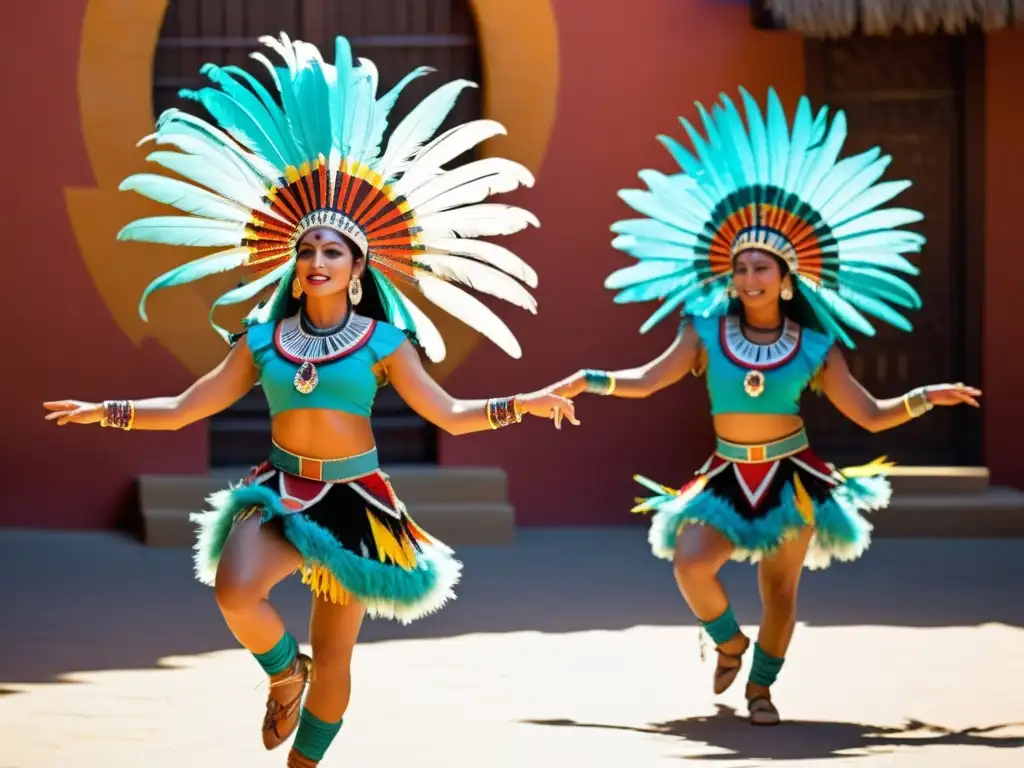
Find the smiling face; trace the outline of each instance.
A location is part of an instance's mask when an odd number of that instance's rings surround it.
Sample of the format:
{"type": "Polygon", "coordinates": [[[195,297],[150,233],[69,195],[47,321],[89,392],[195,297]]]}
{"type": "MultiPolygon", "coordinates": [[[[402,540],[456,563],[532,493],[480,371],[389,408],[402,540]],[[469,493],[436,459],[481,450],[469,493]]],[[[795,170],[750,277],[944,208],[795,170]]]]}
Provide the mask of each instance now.
{"type": "Polygon", "coordinates": [[[320,227],[309,230],[299,242],[297,249],[296,273],[303,291],[310,297],[324,297],[347,291],[351,278],[362,274],[365,261],[358,252],[353,249],[341,234],[329,228],[320,227]]]}
{"type": "Polygon", "coordinates": [[[748,250],[741,253],[735,260],[732,282],[745,308],[755,309],[778,305],[783,286],[790,286],[790,276],[783,276],[783,270],[778,259],[764,251],[748,250]]]}

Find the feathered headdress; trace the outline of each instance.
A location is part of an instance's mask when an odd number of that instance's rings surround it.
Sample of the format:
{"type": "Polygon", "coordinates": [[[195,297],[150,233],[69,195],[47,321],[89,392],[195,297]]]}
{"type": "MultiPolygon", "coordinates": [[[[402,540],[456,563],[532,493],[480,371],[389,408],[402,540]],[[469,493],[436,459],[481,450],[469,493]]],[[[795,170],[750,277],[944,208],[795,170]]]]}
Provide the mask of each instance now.
{"type": "Polygon", "coordinates": [[[375,279],[393,324],[415,334],[432,361],[445,356],[444,342],[430,319],[391,282],[396,279],[417,288],[427,299],[487,336],[513,358],[522,352],[512,332],[490,309],[455,284],[463,283],[535,312],[535,299],[514,277],[535,288],[536,272],[506,248],[473,237],[515,233],[538,220],[528,211],[508,205],[478,204],[489,195],[533,184],[532,174],[519,163],[499,158],[482,159],[448,171],[442,166],[505,128],[490,119],[467,122],[431,139],[469,81],[457,80],[438,87],[396,125],[382,153],[381,147],[390,111],[407,83],[433,70],[421,66],[378,99],[376,66],[366,59],[353,60],[348,40],[337,37],[334,66],[325,63],[316,47],[281,35],[280,41],[266,36],[259,40],[277,52],[286,65],[275,66],[259,52],[251,54],[269,70],[276,96],[240,67],[205,65],[201,71],[216,85],[180,95],[198,101],[210,112],[220,127],[172,108],[158,118],[156,132],[145,139],[177,147],[181,152],[155,151],[146,158],[188,181],[149,174],[132,175],[120,185],[191,215],[145,218],[127,225],[118,239],[224,249],[185,264],[155,279],[144,292],[139,311],[145,320],[145,301],[152,292],[237,268],[247,270],[243,284],[219,297],[211,309],[211,324],[227,339],[227,334],[212,321],[215,307],[245,302],[276,283],[272,298],[248,314],[247,324],[278,317],[288,297],[298,241],[312,227],[328,226],[348,236],[368,259],[367,276],[375,279]]]}
{"type": "Polygon", "coordinates": [[[901,255],[919,251],[926,238],[897,228],[923,219],[921,212],[904,208],[878,208],[911,185],[909,181],[877,182],[892,159],[876,148],[836,162],[846,136],[846,117],[841,110],[829,121],[827,107],[814,114],[806,96],[800,99],[791,131],[777,93],[770,88],[765,117],[748,91],[740,90],[748,125],[725,94],[709,113],[697,103],[706,137],[701,136],[687,120],[680,119],[695,149],[693,154],[670,137],[658,136],[684,171],[673,176],[646,169],[639,174],[649,190],[622,190],[619,196],[636,211],[650,218],[622,220],[613,224],[613,246],[634,256],[639,262],[612,273],[604,285],[618,292],[615,302],[665,301],[640,329],[644,333],[677,308],[687,314],[707,316],[726,312],[735,257],[752,248],[774,254],[787,264],[800,291],[826,332],[853,348],[854,344],[843,325],[871,336],[875,332],[865,313],[906,331],[912,326],[895,308],[919,309],[922,301],[913,288],[894,272],[915,275],[919,270],[901,255]]]}

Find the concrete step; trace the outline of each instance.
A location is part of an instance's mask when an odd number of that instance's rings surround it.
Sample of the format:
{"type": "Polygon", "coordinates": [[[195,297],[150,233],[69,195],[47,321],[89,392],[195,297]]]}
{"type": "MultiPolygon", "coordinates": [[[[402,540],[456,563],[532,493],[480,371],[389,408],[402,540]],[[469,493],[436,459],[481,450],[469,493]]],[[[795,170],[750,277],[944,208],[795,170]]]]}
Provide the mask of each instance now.
{"type": "MultiPolygon", "coordinates": [[[[507,504],[507,476],[503,469],[492,467],[439,467],[435,465],[397,465],[385,469],[398,495],[410,508],[415,505],[507,504]]],[[[143,475],[138,478],[140,505],[141,509],[201,509],[208,495],[237,482],[249,472],[249,468],[216,469],[205,475],[143,475]]]]}
{"type": "Polygon", "coordinates": [[[999,486],[991,486],[984,493],[939,495],[935,494],[907,494],[895,493],[888,509],[871,513],[867,516],[874,526],[874,536],[880,538],[920,538],[924,537],[949,538],[1024,537],[1024,492],[999,486]]]}
{"type": "Polygon", "coordinates": [[[925,466],[897,465],[890,470],[889,474],[895,495],[975,495],[984,494],[989,488],[989,469],[983,466],[925,466]]]}
{"type": "MultiPolygon", "coordinates": [[[[453,548],[469,546],[503,546],[513,544],[515,539],[515,517],[513,507],[506,503],[427,504],[407,504],[409,514],[418,525],[453,548]]],[[[195,527],[188,517],[195,509],[144,508],[142,512],[144,527],[143,539],[147,546],[170,548],[191,548],[195,541],[195,527]]]]}

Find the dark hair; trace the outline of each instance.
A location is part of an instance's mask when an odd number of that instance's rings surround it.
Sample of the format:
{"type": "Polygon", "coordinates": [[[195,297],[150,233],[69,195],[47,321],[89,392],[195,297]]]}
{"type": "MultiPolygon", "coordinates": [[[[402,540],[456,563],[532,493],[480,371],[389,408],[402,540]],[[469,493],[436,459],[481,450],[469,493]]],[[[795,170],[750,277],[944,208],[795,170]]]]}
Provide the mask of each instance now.
{"type": "MultiPolygon", "coordinates": [[[[781,314],[802,327],[825,335],[829,334],[817,317],[811,305],[802,293],[797,279],[791,279],[793,298],[788,301],[779,301],[781,314]]],[[[744,317],[744,308],[741,300],[738,298],[730,300],[728,314],[744,317]]],[[[791,274],[789,267],[784,260],[774,254],[769,254],[779,266],[782,279],[791,274]]]]}
{"type": "MultiPolygon", "coordinates": [[[[352,308],[361,315],[382,322],[389,322],[390,308],[378,288],[375,276],[371,272],[367,266],[361,277],[362,295],[359,305],[352,308]]],[[[298,312],[305,302],[305,294],[300,299],[296,299],[289,293],[284,310],[284,316],[288,317],[298,312]]],[[[366,258],[353,241],[341,233],[337,233],[349,248],[354,258],[353,264],[366,258]]]]}

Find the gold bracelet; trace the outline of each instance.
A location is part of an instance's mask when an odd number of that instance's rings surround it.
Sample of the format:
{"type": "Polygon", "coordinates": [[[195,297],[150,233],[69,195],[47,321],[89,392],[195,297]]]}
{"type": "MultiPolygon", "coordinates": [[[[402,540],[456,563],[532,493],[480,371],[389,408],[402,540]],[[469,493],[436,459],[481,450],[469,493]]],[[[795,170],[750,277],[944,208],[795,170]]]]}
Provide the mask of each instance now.
{"type": "Polygon", "coordinates": [[[911,418],[918,418],[931,410],[934,406],[928,398],[926,388],[917,388],[905,394],[903,401],[906,411],[911,418]]]}

